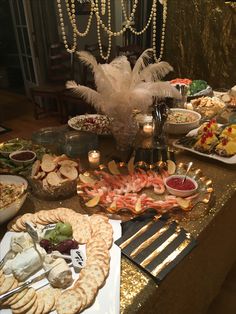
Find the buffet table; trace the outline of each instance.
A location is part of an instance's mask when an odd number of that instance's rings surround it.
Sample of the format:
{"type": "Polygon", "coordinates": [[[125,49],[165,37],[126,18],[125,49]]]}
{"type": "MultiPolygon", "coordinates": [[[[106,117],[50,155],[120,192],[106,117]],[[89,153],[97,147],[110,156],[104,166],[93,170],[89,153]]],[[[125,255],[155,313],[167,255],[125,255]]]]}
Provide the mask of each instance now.
{"type": "MultiPolygon", "coordinates": [[[[177,151],[176,156],[177,162],[186,162],[193,161],[195,167],[200,168],[204,175],[212,179],[214,190],[212,201],[207,205],[198,204],[205,207],[207,213],[199,219],[191,221],[179,221],[180,225],[193,235],[197,241],[197,245],[168,275],[161,283],[158,287],[152,278],[138,268],[125,257],[122,258],[121,271],[120,313],[138,313],[179,314],[190,313],[194,314],[204,313],[212,300],[218,292],[223,281],[236,259],[235,243],[236,231],[236,213],[234,207],[236,200],[236,191],[235,165],[228,165],[206,158],[182,151],[177,151]]],[[[30,194],[19,213],[34,212],[44,209],[50,209],[58,207],[67,207],[82,213],[86,213],[80,205],[78,195],[63,201],[45,201],[37,199],[30,194]]],[[[105,162],[113,158],[115,150],[115,145],[111,138],[103,138],[100,142],[99,149],[102,155],[102,162],[105,162]]],[[[1,239],[7,230],[6,223],[0,228],[1,239]]],[[[81,158],[82,166],[87,167],[86,158],[81,158]]]]}

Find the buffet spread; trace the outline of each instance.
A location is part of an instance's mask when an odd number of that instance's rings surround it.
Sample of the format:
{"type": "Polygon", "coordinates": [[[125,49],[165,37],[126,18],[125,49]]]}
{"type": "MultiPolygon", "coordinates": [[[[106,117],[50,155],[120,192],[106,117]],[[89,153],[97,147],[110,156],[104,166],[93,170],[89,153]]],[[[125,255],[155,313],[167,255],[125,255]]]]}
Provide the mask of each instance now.
{"type": "MultiPolygon", "coordinates": [[[[0,224],[8,222],[8,230],[1,244],[0,297],[0,313],[10,310],[14,313],[81,313],[94,313],[96,301],[105,312],[106,304],[105,297],[110,289],[119,300],[120,251],[139,267],[143,268],[160,281],[185,257],[196,244],[192,236],[176,222],[193,217],[197,219],[208,213],[206,207],[199,214],[196,210],[198,204],[209,204],[214,194],[214,181],[192,163],[178,162],[169,159],[152,162],[136,161],[134,153],[126,162],[112,159],[102,163],[99,159],[94,162],[89,159],[90,166],[84,169],[81,157],[73,158],[65,154],[56,154],[41,145],[22,139],[13,139],[0,145],[0,190],[1,194],[0,209],[0,224]],[[77,196],[79,206],[88,214],[82,214],[69,208],[61,207],[18,215],[28,194],[45,201],[62,200],[77,196]],[[136,227],[121,235],[119,221],[132,221],[136,221],[136,227]],[[152,210],[151,220],[146,221],[143,217],[150,214],[152,210]],[[168,222],[163,224],[163,216],[168,222]]],[[[179,138],[173,142],[174,147],[207,157],[221,162],[236,165],[236,122],[220,123],[220,115],[228,111],[232,113],[235,107],[235,90],[212,97],[212,90],[204,80],[177,79],[170,82],[180,91],[184,85],[187,100],[184,106],[170,109],[166,121],[168,133],[173,134],[171,127],[178,131],[179,138]]],[[[86,115],[70,119],[67,125],[79,132],[91,132],[100,135],[111,135],[110,124],[113,122],[103,115],[86,115]]],[[[144,125],[140,125],[141,132],[146,140],[153,137],[154,129],[145,133],[144,125]]],[[[119,301],[109,298],[115,313],[119,313],[119,301]]]]}

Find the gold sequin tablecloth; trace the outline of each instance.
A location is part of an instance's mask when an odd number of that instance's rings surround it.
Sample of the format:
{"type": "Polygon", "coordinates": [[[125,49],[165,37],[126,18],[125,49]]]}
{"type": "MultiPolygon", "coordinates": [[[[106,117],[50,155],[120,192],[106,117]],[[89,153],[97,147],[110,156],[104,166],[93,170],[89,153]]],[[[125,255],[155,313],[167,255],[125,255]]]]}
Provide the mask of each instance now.
{"type": "MultiPolygon", "coordinates": [[[[213,180],[214,188],[214,204],[207,210],[207,214],[195,221],[182,221],[181,225],[197,239],[198,244],[167,276],[158,287],[152,278],[138,268],[123,256],[121,266],[121,285],[120,312],[126,314],[136,313],[179,314],[197,314],[204,313],[211,301],[218,292],[225,277],[236,258],[235,242],[236,236],[236,211],[234,207],[236,200],[236,170],[236,166],[228,165],[209,159],[189,153],[183,152],[177,153],[177,161],[186,162],[192,160],[195,166],[200,168],[206,176],[213,180]]],[[[80,207],[78,195],[64,201],[52,201],[48,202],[36,199],[30,194],[19,214],[26,212],[34,212],[43,209],[49,209],[59,207],[68,207],[83,213],[83,209],[80,207]]],[[[111,148],[111,144],[109,139],[105,139],[100,148],[105,161],[113,157],[112,153],[106,153],[107,147],[111,148]]],[[[6,231],[6,225],[2,225],[0,229],[0,237],[2,237],[6,231]]]]}

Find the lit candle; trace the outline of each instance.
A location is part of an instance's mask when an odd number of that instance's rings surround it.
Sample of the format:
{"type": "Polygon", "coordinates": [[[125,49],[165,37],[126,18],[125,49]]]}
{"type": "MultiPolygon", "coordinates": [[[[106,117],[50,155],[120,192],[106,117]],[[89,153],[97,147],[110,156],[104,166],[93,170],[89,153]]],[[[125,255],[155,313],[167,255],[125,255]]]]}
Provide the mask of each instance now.
{"type": "Polygon", "coordinates": [[[100,152],[96,150],[93,150],[88,152],[88,157],[89,163],[91,167],[96,168],[100,163],[100,152]]]}
{"type": "Polygon", "coordinates": [[[150,123],[145,123],[143,126],[143,132],[147,135],[151,135],[153,132],[153,125],[150,123]]]}

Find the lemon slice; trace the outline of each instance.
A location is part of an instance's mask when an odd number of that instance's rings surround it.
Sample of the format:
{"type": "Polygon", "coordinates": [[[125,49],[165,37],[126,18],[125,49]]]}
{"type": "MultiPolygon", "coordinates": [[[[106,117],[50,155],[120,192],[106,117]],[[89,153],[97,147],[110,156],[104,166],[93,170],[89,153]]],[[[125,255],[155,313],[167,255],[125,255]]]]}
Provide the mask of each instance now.
{"type": "Polygon", "coordinates": [[[174,162],[171,160],[167,160],[168,173],[171,175],[173,175],[174,174],[176,170],[176,166],[175,162],[174,162]]]}
{"type": "Polygon", "coordinates": [[[119,172],[116,162],[113,160],[109,162],[108,163],[108,168],[110,172],[114,175],[120,174],[120,170],[119,172]]]}
{"type": "Polygon", "coordinates": [[[91,199],[87,202],[84,204],[88,207],[93,207],[97,205],[98,205],[98,204],[100,200],[100,195],[99,194],[97,195],[91,199]]]}
{"type": "Polygon", "coordinates": [[[115,199],[107,209],[108,211],[112,212],[116,212],[117,208],[117,204],[115,203],[117,203],[115,199]]]}
{"type": "Polygon", "coordinates": [[[86,176],[82,174],[79,174],[79,178],[81,182],[93,185],[96,183],[96,180],[92,179],[90,176],[86,176]]]}
{"type": "Polygon", "coordinates": [[[178,204],[183,210],[187,211],[191,209],[190,204],[191,206],[191,201],[180,197],[177,197],[176,200],[178,204]]]}
{"type": "Polygon", "coordinates": [[[141,199],[139,198],[136,203],[135,206],[135,211],[138,215],[142,210],[141,201],[141,199]]]}
{"type": "Polygon", "coordinates": [[[133,174],[134,172],[134,157],[131,157],[128,163],[127,167],[130,174],[133,174]]]}

